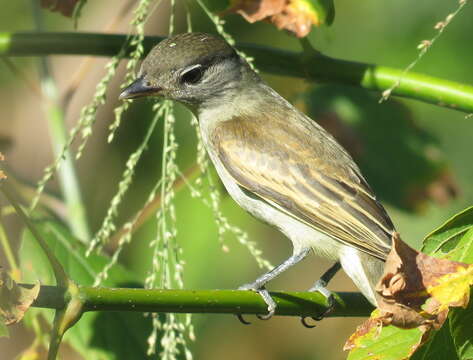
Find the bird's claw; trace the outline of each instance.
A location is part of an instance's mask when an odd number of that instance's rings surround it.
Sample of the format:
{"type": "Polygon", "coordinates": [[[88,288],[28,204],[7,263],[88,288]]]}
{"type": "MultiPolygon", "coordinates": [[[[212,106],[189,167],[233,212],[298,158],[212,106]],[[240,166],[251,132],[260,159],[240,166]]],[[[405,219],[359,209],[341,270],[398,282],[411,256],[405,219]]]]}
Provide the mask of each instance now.
{"type": "Polygon", "coordinates": [[[240,322],[245,325],[249,325],[252,323],[249,321],[245,320],[242,314],[236,314],[237,317],[240,322]]]}
{"type": "MultiPolygon", "coordinates": [[[[310,317],[316,321],[320,321],[333,311],[335,307],[335,300],[334,296],[332,292],[326,288],[327,283],[323,279],[319,279],[314,285],[314,286],[307,291],[312,292],[318,292],[322,294],[326,298],[327,302],[327,309],[320,314],[316,316],[310,317]]],[[[307,324],[304,317],[302,320],[303,325],[307,327],[315,327],[313,326],[306,326],[307,324]]]]}
{"type": "Polygon", "coordinates": [[[261,320],[268,320],[274,315],[274,311],[270,312],[267,313],[269,314],[256,314],[256,317],[261,320]]]}
{"type": "Polygon", "coordinates": [[[314,325],[312,325],[307,322],[307,318],[309,317],[301,317],[301,322],[304,327],[309,328],[314,328],[316,327],[315,323],[314,325]]]}
{"type": "MultiPolygon", "coordinates": [[[[256,316],[261,320],[267,320],[271,318],[274,314],[277,306],[275,301],[272,298],[267,289],[265,289],[263,285],[259,287],[258,284],[246,284],[238,288],[238,290],[248,290],[256,292],[260,295],[267,306],[268,312],[267,314],[257,314],[256,316]]],[[[246,325],[250,324],[250,322],[246,321],[241,314],[237,314],[237,317],[242,323],[246,325]]]]}
{"type": "MultiPolygon", "coordinates": [[[[332,293],[329,294],[327,298],[327,309],[320,314],[316,316],[311,316],[310,318],[317,322],[322,320],[329,314],[334,310],[335,305],[335,301],[334,297],[332,293]]],[[[302,325],[307,328],[312,328],[316,327],[316,324],[312,325],[307,322],[307,317],[302,317],[301,320],[302,325]]],[[[325,296],[327,294],[321,293],[325,296]]]]}

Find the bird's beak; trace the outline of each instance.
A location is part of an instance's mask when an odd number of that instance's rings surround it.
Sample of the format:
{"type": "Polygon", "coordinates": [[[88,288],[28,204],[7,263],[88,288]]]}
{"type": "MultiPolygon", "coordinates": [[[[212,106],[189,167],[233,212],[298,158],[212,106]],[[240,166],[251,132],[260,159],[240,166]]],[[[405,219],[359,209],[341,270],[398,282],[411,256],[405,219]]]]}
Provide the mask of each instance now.
{"type": "Polygon", "coordinates": [[[161,88],[148,85],[144,79],[144,77],[140,77],[136,79],[136,80],[123,90],[119,96],[119,100],[127,99],[131,99],[148,96],[153,95],[157,95],[161,89],[161,88]]]}

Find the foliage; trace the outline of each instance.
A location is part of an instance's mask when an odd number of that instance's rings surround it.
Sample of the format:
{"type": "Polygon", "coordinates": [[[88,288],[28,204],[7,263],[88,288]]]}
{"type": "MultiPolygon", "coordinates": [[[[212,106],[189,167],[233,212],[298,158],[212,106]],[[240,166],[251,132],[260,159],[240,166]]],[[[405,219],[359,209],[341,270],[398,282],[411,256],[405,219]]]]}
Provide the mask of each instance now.
{"type": "MultiPolygon", "coordinates": [[[[91,360],[132,358],[136,356],[141,359],[147,358],[146,353],[147,346],[146,337],[151,328],[150,320],[145,318],[140,313],[126,313],[94,312],[85,314],[77,324],[70,329],[65,339],[75,350],[86,358],[91,360]],[[113,332],[105,331],[104,327],[114,328],[113,332]]],[[[37,230],[46,240],[54,255],[62,265],[72,280],[81,285],[92,285],[104,267],[110,260],[107,256],[93,254],[86,258],[86,248],[81,242],[74,238],[66,228],[56,222],[44,220],[35,223],[37,230]]],[[[23,281],[30,282],[39,282],[43,284],[53,284],[55,280],[46,257],[30,232],[26,230],[23,234],[19,254],[21,261],[20,265],[23,275],[23,281]]],[[[110,271],[107,280],[103,281],[103,286],[114,287],[141,287],[138,277],[120,265],[116,265],[110,271]]],[[[32,324],[35,317],[49,318],[49,310],[37,310],[28,315],[27,323],[32,324]]]]}
{"type": "MultiPolygon", "coordinates": [[[[459,308],[451,310],[447,320],[440,329],[426,335],[419,328],[407,329],[401,329],[391,325],[383,328],[371,328],[370,332],[357,339],[347,359],[402,359],[411,357],[413,359],[457,359],[462,360],[471,358],[473,349],[473,335],[471,331],[471,319],[473,315],[473,305],[471,301],[465,309],[459,308]],[[425,344],[417,351],[420,344],[425,344]]],[[[473,264],[473,238],[471,230],[473,226],[473,207],[470,207],[450,219],[444,224],[426,237],[422,251],[436,257],[473,264]]],[[[457,297],[460,292],[455,283],[450,283],[442,287],[443,295],[452,299],[457,297]]]]}

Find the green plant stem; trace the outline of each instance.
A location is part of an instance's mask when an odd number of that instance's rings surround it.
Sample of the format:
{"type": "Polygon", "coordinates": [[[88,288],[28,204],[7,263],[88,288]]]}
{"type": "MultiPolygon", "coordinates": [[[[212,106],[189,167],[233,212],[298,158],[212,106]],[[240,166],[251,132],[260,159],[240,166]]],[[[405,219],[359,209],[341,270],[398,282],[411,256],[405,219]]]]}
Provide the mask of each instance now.
{"type": "MultiPolygon", "coordinates": [[[[263,71],[274,74],[304,78],[310,80],[332,82],[356,86],[375,91],[385,91],[395,84],[402,75],[401,83],[392,91],[392,95],[400,96],[466,112],[473,112],[473,86],[411,72],[403,74],[404,70],[370,64],[336,59],[317,54],[308,59],[304,54],[249,44],[238,44],[237,47],[255,59],[256,66],[263,71]]],[[[124,43],[126,35],[114,34],[84,33],[8,33],[0,33],[0,55],[15,56],[68,55],[72,54],[81,55],[112,56],[118,52],[124,43]]],[[[151,47],[161,41],[162,37],[145,37],[145,55],[151,47]]]]}
{"type": "MultiPolygon", "coordinates": [[[[13,274],[16,276],[19,274],[19,268],[12,250],[3,225],[0,221],[0,245],[4,252],[8,263],[13,274]]],[[[16,282],[18,279],[15,278],[16,282]]]]}
{"type": "MultiPolygon", "coordinates": [[[[75,169],[71,152],[66,150],[62,165],[58,169],[59,180],[67,211],[67,221],[73,233],[77,238],[86,243],[90,238],[90,234],[87,222],[85,208],[83,204],[80,188],[75,169]]],[[[58,102],[58,92],[53,80],[49,77],[43,77],[41,82],[46,101],[44,102],[45,112],[48,122],[54,153],[57,157],[62,152],[67,140],[67,134],[65,126],[64,115],[62,108],[58,102]]]]}
{"type": "Polygon", "coordinates": [[[64,308],[56,309],[53,324],[48,352],[48,360],[56,360],[61,342],[66,331],[71,327],[79,320],[83,313],[83,302],[79,295],[79,287],[73,283],[71,281],[67,291],[62,298],[68,298],[64,308]]]}
{"type": "MultiPolygon", "coordinates": [[[[193,313],[264,314],[267,307],[258,294],[250,291],[228,290],[158,290],[119,288],[106,288],[79,286],[77,296],[81,301],[83,311],[119,311],[193,313]]],[[[271,294],[278,305],[276,315],[295,316],[316,316],[326,309],[326,298],[317,292],[272,292],[271,294]]],[[[373,309],[372,305],[359,293],[340,292],[336,294],[336,301],[335,310],[328,316],[337,317],[349,317],[368,316],[373,309]]],[[[53,286],[41,286],[40,294],[31,306],[44,308],[59,309],[65,307],[65,288],[53,286]]],[[[30,287],[33,285],[20,284],[25,287],[30,287]]]]}
{"type": "MultiPolygon", "coordinates": [[[[67,211],[67,221],[74,235],[83,242],[90,240],[90,234],[88,226],[85,208],[83,203],[78,180],[71,152],[67,150],[64,155],[63,163],[58,170],[58,176],[67,211]]],[[[57,86],[51,73],[49,63],[47,58],[41,57],[38,62],[38,67],[40,75],[43,98],[43,104],[45,116],[47,120],[52,143],[53,151],[56,157],[61,153],[67,141],[67,132],[65,124],[65,116],[62,105],[59,98],[57,86]]],[[[42,31],[43,28],[40,5],[36,0],[32,0],[33,16],[37,31],[42,31]]]]}

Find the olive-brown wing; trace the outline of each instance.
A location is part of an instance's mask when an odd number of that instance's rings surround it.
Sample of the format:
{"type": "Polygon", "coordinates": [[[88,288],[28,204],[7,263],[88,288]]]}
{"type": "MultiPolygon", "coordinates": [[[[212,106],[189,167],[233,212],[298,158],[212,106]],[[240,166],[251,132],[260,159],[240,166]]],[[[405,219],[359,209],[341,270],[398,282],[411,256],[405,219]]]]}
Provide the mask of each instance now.
{"type": "Polygon", "coordinates": [[[383,260],[389,251],[394,227],[383,207],[377,200],[351,158],[333,138],[318,126],[306,123],[288,125],[281,121],[268,122],[268,119],[240,117],[219,124],[212,132],[212,142],[222,163],[228,172],[240,186],[293,217],[343,243],[352,246],[383,260]]]}

